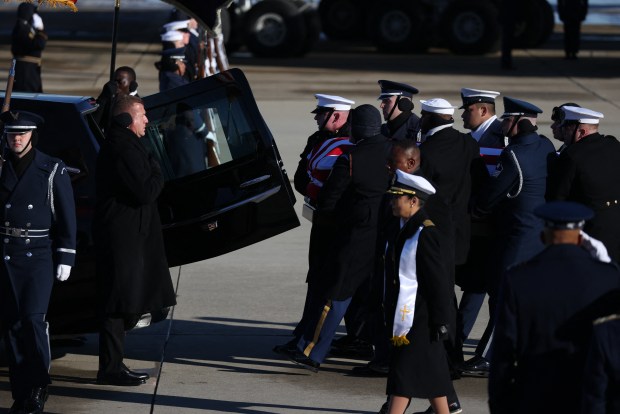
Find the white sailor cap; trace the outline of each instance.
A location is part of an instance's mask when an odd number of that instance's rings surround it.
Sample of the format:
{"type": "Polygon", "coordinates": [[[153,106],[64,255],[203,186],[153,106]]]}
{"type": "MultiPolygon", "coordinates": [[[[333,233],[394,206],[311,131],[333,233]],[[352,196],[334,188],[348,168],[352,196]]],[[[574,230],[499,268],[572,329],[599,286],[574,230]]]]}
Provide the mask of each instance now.
{"type": "Polygon", "coordinates": [[[351,107],[355,102],[351,100],[338,96],[329,95],[321,94],[315,94],[315,98],[318,100],[317,107],[310,113],[317,113],[331,110],[342,111],[349,111],[351,107]]]}
{"type": "Polygon", "coordinates": [[[599,124],[600,119],[604,118],[604,114],[585,108],[581,107],[569,106],[565,106],[561,108],[564,114],[563,121],[576,121],[581,124],[599,124]]]}
{"type": "Polygon", "coordinates": [[[188,27],[190,20],[181,20],[179,21],[174,21],[163,25],[163,28],[165,32],[180,30],[189,31],[188,27]]]}
{"type": "Polygon", "coordinates": [[[457,107],[450,104],[447,100],[440,98],[433,98],[428,100],[420,100],[422,106],[421,110],[427,112],[440,114],[444,114],[453,115],[454,111],[457,107]]]}
{"type": "Polygon", "coordinates": [[[461,88],[461,96],[463,104],[460,108],[461,109],[465,108],[475,103],[495,103],[495,98],[500,95],[500,92],[486,90],[482,90],[467,88],[461,88]]]}
{"type": "Polygon", "coordinates": [[[183,40],[183,34],[176,30],[172,30],[174,31],[169,31],[162,34],[161,36],[161,40],[164,41],[174,42],[175,41],[183,40]]]}
{"type": "Polygon", "coordinates": [[[422,176],[406,173],[400,170],[396,170],[393,183],[387,193],[395,195],[413,195],[421,199],[426,199],[431,195],[435,194],[436,191],[432,184],[422,176]]]}

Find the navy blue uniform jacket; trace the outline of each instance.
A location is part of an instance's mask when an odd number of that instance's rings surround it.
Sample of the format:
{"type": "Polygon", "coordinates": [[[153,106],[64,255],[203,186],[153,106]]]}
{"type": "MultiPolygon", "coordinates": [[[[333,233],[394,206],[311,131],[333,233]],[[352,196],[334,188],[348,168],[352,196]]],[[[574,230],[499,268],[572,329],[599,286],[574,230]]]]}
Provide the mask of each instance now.
{"type": "Polygon", "coordinates": [[[73,266],[76,252],[76,222],[74,198],[70,178],[63,162],[34,149],[34,158],[19,180],[10,162],[5,161],[0,178],[0,192],[6,201],[1,213],[2,217],[1,225],[12,228],[38,230],[53,229],[51,237],[16,237],[5,235],[0,236],[3,262],[0,277],[7,277],[18,308],[18,315],[41,314],[47,313],[48,306],[54,279],[55,265],[62,264],[73,266]]]}
{"type": "Polygon", "coordinates": [[[528,259],[541,251],[543,247],[540,237],[543,225],[542,220],[534,215],[534,209],[545,202],[545,195],[547,175],[547,159],[555,150],[551,141],[534,133],[513,136],[510,144],[500,154],[497,174],[489,180],[487,187],[481,193],[476,204],[477,210],[486,212],[495,211],[497,221],[496,226],[498,257],[498,273],[510,266],[528,259]]]}
{"type": "Polygon", "coordinates": [[[593,302],[620,286],[620,272],[615,264],[604,263],[595,259],[584,249],[575,244],[550,245],[529,261],[510,269],[505,275],[498,303],[498,315],[494,333],[489,382],[489,402],[492,414],[505,413],[579,413],[581,388],[586,350],[593,322],[587,318],[587,310],[593,302]]]}

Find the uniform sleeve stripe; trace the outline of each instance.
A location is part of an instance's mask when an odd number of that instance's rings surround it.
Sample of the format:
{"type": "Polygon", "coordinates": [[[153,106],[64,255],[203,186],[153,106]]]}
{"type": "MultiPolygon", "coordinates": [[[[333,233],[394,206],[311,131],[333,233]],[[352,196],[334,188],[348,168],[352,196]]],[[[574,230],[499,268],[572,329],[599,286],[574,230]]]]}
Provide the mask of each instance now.
{"type": "Polygon", "coordinates": [[[58,247],[57,252],[61,252],[66,253],[76,254],[76,250],[75,249],[71,249],[59,248],[58,247]]]}

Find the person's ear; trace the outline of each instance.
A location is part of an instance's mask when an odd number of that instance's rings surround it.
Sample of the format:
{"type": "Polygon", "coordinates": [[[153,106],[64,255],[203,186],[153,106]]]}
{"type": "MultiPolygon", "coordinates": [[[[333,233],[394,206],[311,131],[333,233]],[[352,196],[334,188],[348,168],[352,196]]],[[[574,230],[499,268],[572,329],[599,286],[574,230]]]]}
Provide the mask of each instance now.
{"type": "Polygon", "coordinates": [[[407,161],[407,165],[409,169],[413,170],[416,164],[416,162],[414,158],[409,158],[407,161]]]}
{"type": "Polygon", "coordinates": [[[132,117],[129,113],[125,112],[123,112],[113,117],[113,121],[121,126],[125,128],[129,127],[132,123],[133,121],[132,117]]]}

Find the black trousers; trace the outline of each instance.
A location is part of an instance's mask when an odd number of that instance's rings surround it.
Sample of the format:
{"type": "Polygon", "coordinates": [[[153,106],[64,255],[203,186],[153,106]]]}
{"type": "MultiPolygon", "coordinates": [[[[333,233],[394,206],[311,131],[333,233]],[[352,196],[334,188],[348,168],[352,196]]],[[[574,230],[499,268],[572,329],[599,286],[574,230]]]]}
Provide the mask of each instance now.
{"type": "Polygon", "coordinates": [[[141,315],[125,314],[109,314],[103,316],[100,322],[99,345],[99,375],[119,374],[123,366],[125,333],[126,326],[135,326],[141,315]]]}
{"type": "Polygon", "coordinates": [[[32,314],[23,316],[18,320],[5,324],[6,331],[4,336],[9,362],[9,374],[13,400],[24,400],[33,388],[46,386],[51,383],[49,372],[51,360],[51,355],[49,343],[48,325],[45,319],[45,314],[32,314]]]}
{"type": "Polygon", "coordinates": [[[581,21],[579,20],[564,21],[564,46],[566,55],[575,54],[579,52],[580,44],[580,35],[581,21]]]}

